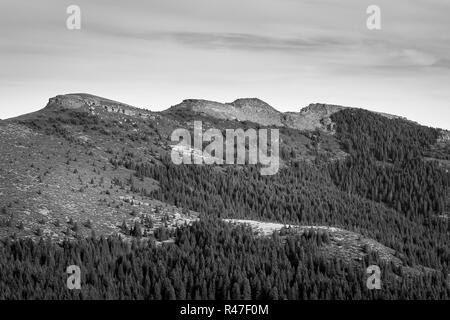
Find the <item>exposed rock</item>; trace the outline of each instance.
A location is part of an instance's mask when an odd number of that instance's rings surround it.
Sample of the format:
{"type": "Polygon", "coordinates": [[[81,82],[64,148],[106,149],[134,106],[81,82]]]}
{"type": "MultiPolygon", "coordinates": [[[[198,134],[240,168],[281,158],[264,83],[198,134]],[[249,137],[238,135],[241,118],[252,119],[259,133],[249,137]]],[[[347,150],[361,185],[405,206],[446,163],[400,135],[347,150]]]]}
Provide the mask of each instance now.
{"type": "Polygon", "coordinates": [[[88,111],[92,114],[96,114],[99,112],[105,112],[116,113],[128,116],[138,116],[144,118],[151,117],[151,112],[147,110],[138,108],[122,103],[89,94],[80,93],[78,94],[73,94],[59,95],[50,99],[45,109],[54,110],[59,108],[68,109],[82,109],[88,111]]]}
{"type": "MultiPolygon", "coordinates": [[[[277,110],[265,102],[257,98],[242,98],[230,103],[221,103],[213,101],[193,99],[185,100],[181,103],[172,107],[165,111],[169,113],[175,111],[184,111],[195,112],[223,120],[247,121],[259,124],[263,126],[284,127],[300,130],[308,131],[319,130],[331,133],[334,133],[336,128],[330,117],[335,113],[344,109],[349,108],[344,106],[317,103],[311,104],[297,112],[287,112],[283,113],[277,110]]],[[[390,119],[404,119],[404,118],[384,113],[377,113],[390,119]]]]}
{"type": "Polygon", "coordinates": [[[450,142],[450,131],[445,130],[441,130],[440,133],[440,137],[439,137],[437,142],[439,143],[439,142],[443,143],[450,142]]]}
{"type": "Polygon", "coordinates": [[[238,99],[230,103],[221,103],[212,101],[191,99],[182,101],[182,103],[172,107],[165,112],[180,111],[180,110],[200,113],[219,119],[226,120],[247,121],[256,123],[264,126],[287,127],[302,130],[310,130],[321,129],[325,131],[332,131],[332,126],[330,118],[331,114],[344,108],[345,107],[332,106],[335,108],[328,108],[327,105],[312,105],[304,109],[299,113],[290,112],[282,113],[275,109],[265,102],[256,98],[248,98],[246,99],[238,99]],[[320,108],[315,107],[320,106],[320,108]]]}

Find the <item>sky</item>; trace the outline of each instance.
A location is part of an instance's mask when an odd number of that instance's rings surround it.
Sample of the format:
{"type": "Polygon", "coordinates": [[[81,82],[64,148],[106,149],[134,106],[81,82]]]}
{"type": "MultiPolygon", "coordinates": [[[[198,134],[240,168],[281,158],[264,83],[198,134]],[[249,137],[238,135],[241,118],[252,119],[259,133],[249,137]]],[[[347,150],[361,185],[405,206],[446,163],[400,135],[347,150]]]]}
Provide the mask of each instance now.
{"type": "Polygon", "coordinates": [[[50,97],[60,94],[85,92],[156,111],[165,109],[189,98],[207,99],[222,102],[231,102],[238,98],[257,97],[267,102],[280,111],[297,111],[311,103],[326,103],[357,107],[404,116],[425,125],[450,129],[450,1],[446,0],[225,0],[144,0],[140,1],[98,0],[42,0],[38,1],[0,0],[0,118],[4,119],[43,108],[50,97]],[[369,5],[378,5],[381,13],[381,30],[368,30],[366,23],[369,16],[366,11],[369,5]],[[68,5],[78,5],[81,11],[81,29],[69,30],[65,24],[70,15],[66,12],[68,5]]]}

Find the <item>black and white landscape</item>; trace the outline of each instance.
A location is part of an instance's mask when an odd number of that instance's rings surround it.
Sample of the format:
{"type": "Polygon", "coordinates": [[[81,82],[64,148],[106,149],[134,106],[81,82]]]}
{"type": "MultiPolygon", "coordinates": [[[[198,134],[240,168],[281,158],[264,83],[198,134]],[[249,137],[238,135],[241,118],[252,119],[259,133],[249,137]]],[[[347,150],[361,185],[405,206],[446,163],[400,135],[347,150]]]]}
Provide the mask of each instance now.
{"type": "Polygon", "coordinates": [[[441,31],[448,29],[449,4],[443,1],[381,2],[381,28],[370,29],[371,5],[352,0],[340,7],[330,1],[229,1],[225,3],[195,0],[191,3],[170,1],[139,1],[129,3],[82,1],[66,12],[71,3],[47,1],[19,6],[20,1],[1,1],[0,24],[9,26],[5,41],[0,44],[0,94],[0,230],[0,300],[57,299],[238,300],[338,300],[383,299],[450,300],[450,151],[448,35],[441,31]],[[249,161],[256,149],[260,160],[261,135],[227,144],[225,140],[205,139],[204,132],[270,133],[270,155],[276,158],[276,171],[268,175],[261,174],[264,164],[249,161]],[[180,150],[202,163],[174,163],[173,152],[178,148],[173,132],[188,132],[191,147],[180,150]],[[224,148],[223,154],[207,151],[211,141],[224,148]],[[196,143],[196,123],[201,123],[203,140],[196,143]],[[233,164],[221,163],[232,146],[233,164]],[[239,163],[239,150],[243,150],[244,163],[239,163]],[[80,28],[72,28],[80,18],[80,28]]]}

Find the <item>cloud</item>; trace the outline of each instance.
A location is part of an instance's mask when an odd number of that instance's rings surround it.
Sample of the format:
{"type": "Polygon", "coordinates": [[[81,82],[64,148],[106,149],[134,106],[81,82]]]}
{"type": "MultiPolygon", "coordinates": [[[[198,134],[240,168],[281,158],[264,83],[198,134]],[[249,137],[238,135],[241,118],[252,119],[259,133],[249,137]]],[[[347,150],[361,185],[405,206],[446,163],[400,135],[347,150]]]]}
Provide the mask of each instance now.
{"type": "Polygon", "coordinates": [[[269,35],[244,32],[213,32],[181,31],[181,27],[177,30],[139,30],[127,28],[126,26],[113,26],[94,23],[90,25],[90,32],[94,32],[102,36],[109,36],[130,39],[136,39],[146,41],[170,41],[185,46],[195,47],[205,49],[222,49],[239,50],[272,51],[286,52],[313,49],[319,50],[347,45],[351,45],[351,41],[332,37],[314,35],[304,36],[269,35]]]}
{"type": "Polygon", "coordinates": [[[380,58],[376,60],[372,66],[372,68],[378,68],[387,72],[394,73],[398,73],[400,69],[404,71],[416,71],[420,72],[421,69],[426,68],[440,69],[444,68],[445,69],[450,67],[450,60],[436,54],[415,49],[406,49],[387,47],[383,49],[385,54],[380,55],[380,58]]]}
{"type": "Polygon", "coordinates": [[[270,51],[282,53],[310,50],[325,50],[350,44],[330,38],[318,37],[312,37],[308,38],[304,37],[283,37],[271,36],[243,33],[211,33],[189,32],[172,32],[170,33],[161,33],[157,35],[162,39],[170,40],[183,45],[207,49],[225,49],[234,50],[257,51],[270,51]]]}
{"type": "Polygon", "coordinates": [[[403,49],[399,57],[399,63],[402,64],[410,65],[415,66],[431,66],[437,62],[439,60],[433,55],[428,53],[413,49],[403,49]]]}

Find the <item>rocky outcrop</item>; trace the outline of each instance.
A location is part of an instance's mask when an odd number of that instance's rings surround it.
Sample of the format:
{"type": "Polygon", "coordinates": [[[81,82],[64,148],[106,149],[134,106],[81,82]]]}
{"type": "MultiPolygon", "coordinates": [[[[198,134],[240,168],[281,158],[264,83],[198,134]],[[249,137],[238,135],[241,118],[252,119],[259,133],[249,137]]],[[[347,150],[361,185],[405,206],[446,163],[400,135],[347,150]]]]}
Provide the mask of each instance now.
{"type": "Polygon", "coordinates": [[[102,112],[115,113],[128,116],[151,117],[151,112],[147,110],[138,108],[122,103],[96,96],[82,93],[76,94],[59,95],[49,99],[46,109],[56,109],[60,108],[67,109],[83,109],[92,113],[100,113],[102,112]]]}
{"type": "Polygon", "coordinates": [[[250,99],[238,99],[230,103],[221,103],[213,101],[192,99],[185,100],[181,103],[172,107],[165,112],[184,111],[195,112],[201,114],[224,120],[249,121],[268,126],[284,126],[281,120],[282,114],[263,101],[256,98],[252,98],[250,99]]]}
{"type": "Polygon", "coordinates": [[[335,125],[332,121],[330,117],[335,113],[346,108],[342,106],[332,105],[315,103],[301,109],[299,113],[291,112],[285,114],[285,122],[286,126],[292,128],[300,130],[314,130],[318,129],[323,131],[334,132],[335,130],[335,125]]]}
{"type": "Polygon", "coordinates": [[[222,103],[211,101],[190,99],[170,108],[167,112],[178,111],[182,110],[191,112],[195,112],[216,118],[226,120],[247,121],[256,123],[265,126],[285,127],[302,130],[314,130],[316,129],[333,132],[335,127],[330,118],[332,114],[345,108],[346,107],[322,104],[312,104],[298,112],[289,112],[283,113],[277,110],[262,100],[255,98],[246,98],[244,99],[238,99],[230,103],[222,103]]]}
{"type": "MultiPolygon", "coordinates": [[[[318,103],[314,103],[303,108],[298,112],[287,112],[283,113],[277,110],[262,100],[255,98],[242,98],[230,103],[221,103],[213,101],[192,99],[185,100],[181,103],[170,108],[163,112],[184,111],[195,112],[201,114],[224,120],[248,121],[259,124],[263,126],[283,127],[307,131],[319,130],[328,132],[332,134],[335,132],[335,126],[330,117],[335,113],[348,108],[344,106],[318,103]]],[[[384,113],[376,113],[382,116],[392,119],[405,119],[405,118],[384,113]]]]}
{"type": "Polygon", "coordinates": [[[450,142],[450,131],[445,130],[441,130],[440,133],[440,137],[438,138],[438,142],[443,143],[445,143],[450,142]]]}

